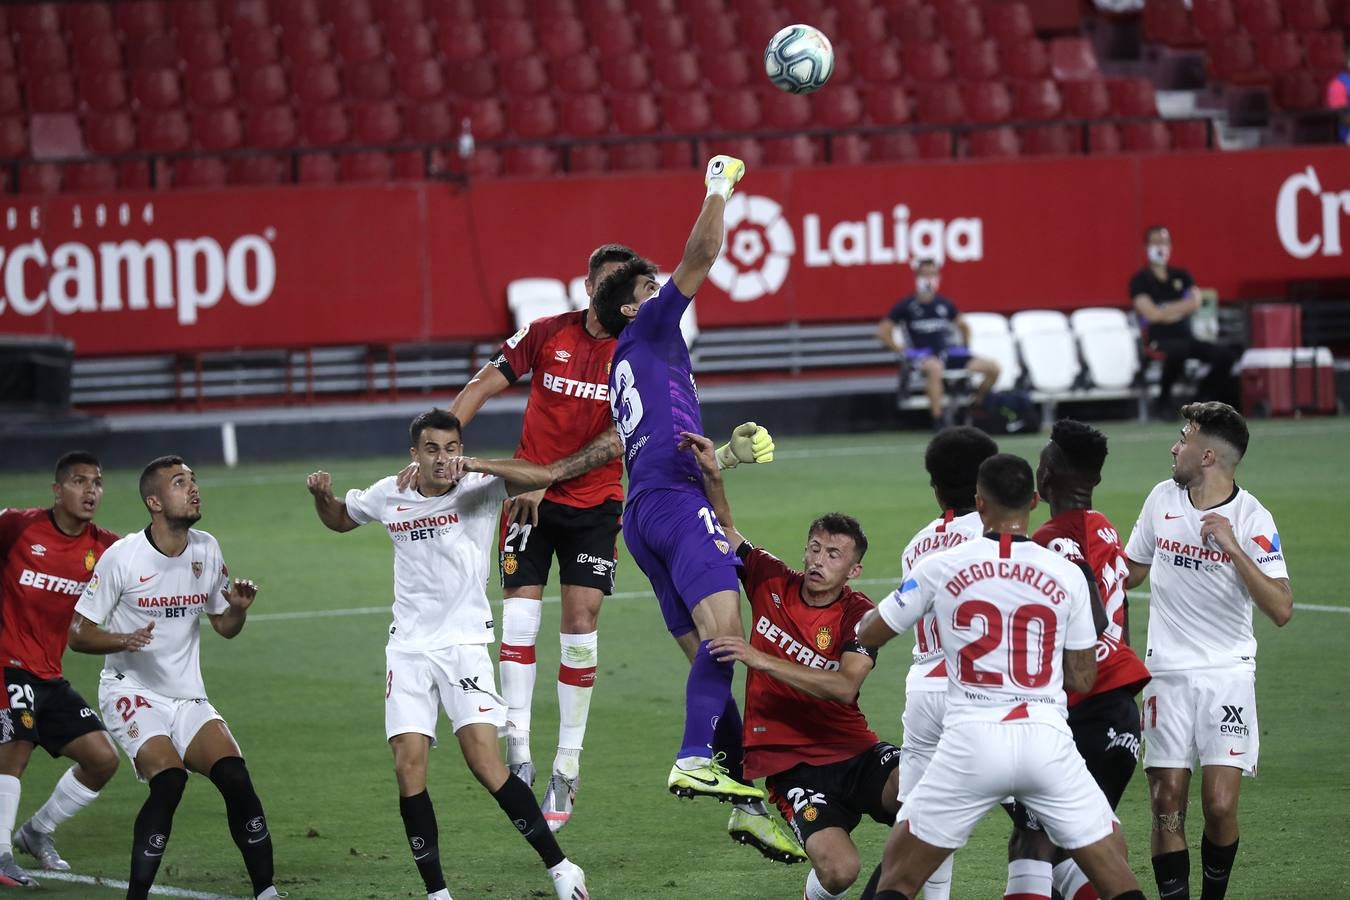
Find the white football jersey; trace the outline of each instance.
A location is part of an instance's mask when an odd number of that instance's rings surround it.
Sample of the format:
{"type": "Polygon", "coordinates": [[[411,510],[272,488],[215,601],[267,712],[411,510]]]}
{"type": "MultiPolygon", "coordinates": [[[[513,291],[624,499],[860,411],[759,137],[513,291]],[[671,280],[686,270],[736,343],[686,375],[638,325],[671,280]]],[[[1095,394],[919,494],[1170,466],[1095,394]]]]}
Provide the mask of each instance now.
{"type": "MultiPolygon", "coordinates": [[[[944,551],[980,536],[983,532],[983,523],[977,511],[957,517],[949,510],[944,516],[936,519],[916,534],[903,551],[901,561],[901,582],[905,581],[918,561],[932,554],[944,551]]],[[[940,636],[932,613],[927,613],[914,628],[915,644],[912,653],[912,661],[906,677],[906,691],[947,691],[946,669],[940,636]]]]}
{"type": "Polygon", "coordinates": [[[469,472],[452,490],[441,496],[424,496],[414,488],[399,492],[394,475],[385,478],[365,490],[351,489],[344,498],[349,516],[358,523],[382,522],[394,546],[394,620],[389,630],[388,647],[404,651],[431,651],[462,644],[485,644],[495,641],[493,617],[485,589],[489,568],[489,550],[507,491],[502,478],[469,472]]]}
{"type": "Polygon", "coordinates": [[[1064,650],[1091,650],[1096,642],[1087,582],[1079,567],[1024,537],[981,537],[924,559],[913,569],[901,587],[878,603],[879,614],[898,635],[931,613],[935,616],[947,667],[947,709],[943,727],[959,721],[1013,721],[1025,719],[1051,723],[1068,732],[1062,657],[1064,650]]]}
{"type": "Polygon", "coordinates": [[[1146,663],[1152,672],[1217,667],[1255,668],[1256,644],[1252,622],[1252,599],[1229,556],[1216,547],[1204,544],[1200,538],[1203,517],[1212,512],[1225,516],[1232,525],[1237,542],[1268,578],[1288,578],[1277,528],[1270,513],[1247,491],[1237,487],[1229,500],[1208,510],[1195,509],[1187,490],[1170,479],[1157,484],[1145,502],[1125,550],[1129,560],[1150,566],[1150,601],[1146,663]]]}
{"type": "Polygon", "coordinates": [[[122,537],[103,553],[74,611],[114,633],[129,633],[153,623],[153,640],[143,650],[107,654],[101,677],[113,678],[175,699],[199,699],[207,697],[200,668],[199,618],[203,613],[222,614],[229,608],[225,595],[230,578],[217,540],[207,532],[189,528],[187,548],[178,556],[166,556],[151,541],[148,529],[122,537]]]}

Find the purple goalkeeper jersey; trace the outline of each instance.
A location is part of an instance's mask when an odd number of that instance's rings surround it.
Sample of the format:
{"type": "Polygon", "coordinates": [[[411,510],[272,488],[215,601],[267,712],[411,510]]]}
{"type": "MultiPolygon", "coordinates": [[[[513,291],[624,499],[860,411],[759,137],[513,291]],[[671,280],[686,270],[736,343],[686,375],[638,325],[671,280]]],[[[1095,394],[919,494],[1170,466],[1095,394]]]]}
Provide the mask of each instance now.
{"type": "Polygon", "coordinates": [[[678,323],[691,300],[680,292],[671,278],[654,297],[645,302],[618,338],[609,379],[611,407],[616,426],[624,445],[624,460],[628,475],[628,496],[630,500],[643,491],[660,488],[703,492],[701,472],[692,453],[676,449],[683,431],[702,434],[701,416],[689,353],[678,323]]]}

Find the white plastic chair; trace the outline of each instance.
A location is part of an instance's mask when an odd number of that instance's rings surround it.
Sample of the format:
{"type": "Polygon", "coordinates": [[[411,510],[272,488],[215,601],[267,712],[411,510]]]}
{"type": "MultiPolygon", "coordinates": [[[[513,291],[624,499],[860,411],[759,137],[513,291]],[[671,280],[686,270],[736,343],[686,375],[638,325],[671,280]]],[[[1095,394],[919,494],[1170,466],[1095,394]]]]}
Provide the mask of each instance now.
{"type": "Polygon", "coordinates": [[[1037,390],[1054,393],[1070,391],[1082,372],[1076,343],[1067,318],[1062,312],[1047,310],[1032,310],[1014,313],[1010,318],[1011,331],[1018,344],[1032,387],[1037,390]]]}
{"type": "Polygon", "coordinates": [[[962,315],[970,331],[970,352],[974,355],[992,359],[1000,366],[1000,374],[992,389],[1001,391],[1013,389],[1022,375],[1022,367],[1007,318],[1001,314],[989,312],[971,312],[962,315]]]}
{"type": "Polygon", "coordinates": [[[586,276],[577,276],[570,280],[568,284],[568,297],[572,308],[578,310],[587,308],[589,304],[589,297],[586,292],[585,286],[586,276]]]}
{"type": "Polygon", "coordinates": [[[550,278],[525,278],[510,282],[507,287],[507,302],[517,330],[539,318],[566,312],[571,309],[566,288],[561,280],[550,278]]]}
{"type": "Polygon", "coordinates": [[[1069,318],[1071,328],[1081,347],[1083,359],[1095,387],[1107,389],[1123,389],[1133,385],[1139,372],[1139,339],[1125,311],[1113,308],[1086,308],[1073,311],[1069,318]]]}

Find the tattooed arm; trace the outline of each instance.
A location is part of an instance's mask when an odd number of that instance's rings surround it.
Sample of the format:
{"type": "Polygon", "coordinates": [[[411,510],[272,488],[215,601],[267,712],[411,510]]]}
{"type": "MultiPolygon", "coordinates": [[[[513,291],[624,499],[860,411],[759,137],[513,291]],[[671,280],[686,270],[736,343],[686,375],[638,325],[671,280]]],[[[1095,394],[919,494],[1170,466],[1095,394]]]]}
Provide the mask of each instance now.
{"type": "Polygon", "coordinates": [[[1085,693],[1091,690],[1097,676],[1096,653],[1095,647],[1082,650],[1065,650],[1063,655],[1064,669],[1064,690],[1078,693],[1085,693]]]}
{"type": "Polygon", "coordinates": [[[611,427],[574,453],[553,463],[548,467],[553,476],[555,482],[563,482],[610,462],[622,455],[622,444],[615,429],[611,427]]]}

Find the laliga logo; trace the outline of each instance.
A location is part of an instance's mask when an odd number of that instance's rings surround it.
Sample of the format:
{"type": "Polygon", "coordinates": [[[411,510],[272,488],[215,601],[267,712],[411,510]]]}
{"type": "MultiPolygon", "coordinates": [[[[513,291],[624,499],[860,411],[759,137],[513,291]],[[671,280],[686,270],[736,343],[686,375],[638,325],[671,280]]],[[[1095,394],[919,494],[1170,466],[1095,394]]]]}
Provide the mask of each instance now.
{"type": "MultiPolygon", "coordinates": [[[[983,223],[981,218],[965,217],[952,219],[918,218],[911,221],[909,205],[897,204],[887,213],[877,210],[866,212],[862,219],[838,221],[825,230],[820,214],[807,214],[802,218],[803,263],[807,268],[907,264],[911,259],[926,258],[956,262],[977,261],[983,258],[983,223]]],[[[762,196],[737,194],[726,204],[723,251],[709,273],[710,280],[737,302],[748,302],[776,292],[784,285],[798,243],[779,203],[762,196]]]]}
{"type": "Polygon", "coordinates": [[[1341,256],[1342,252],[1340,221],[1342,216],[1350,215],[1350,190],[1324,191],[1312,166],[1307,166],[1303,172],[1288,177],[1279,188],[1276,204],[1276,226],[1279,239],[1286,252],[1296,259],[1307,259],[1321,251],[1322,256],[1341,256]],[[1321,232],[1304,239],[1299,234],[1298,196],[1306,191],[1321,203],[1321,232]]]}

